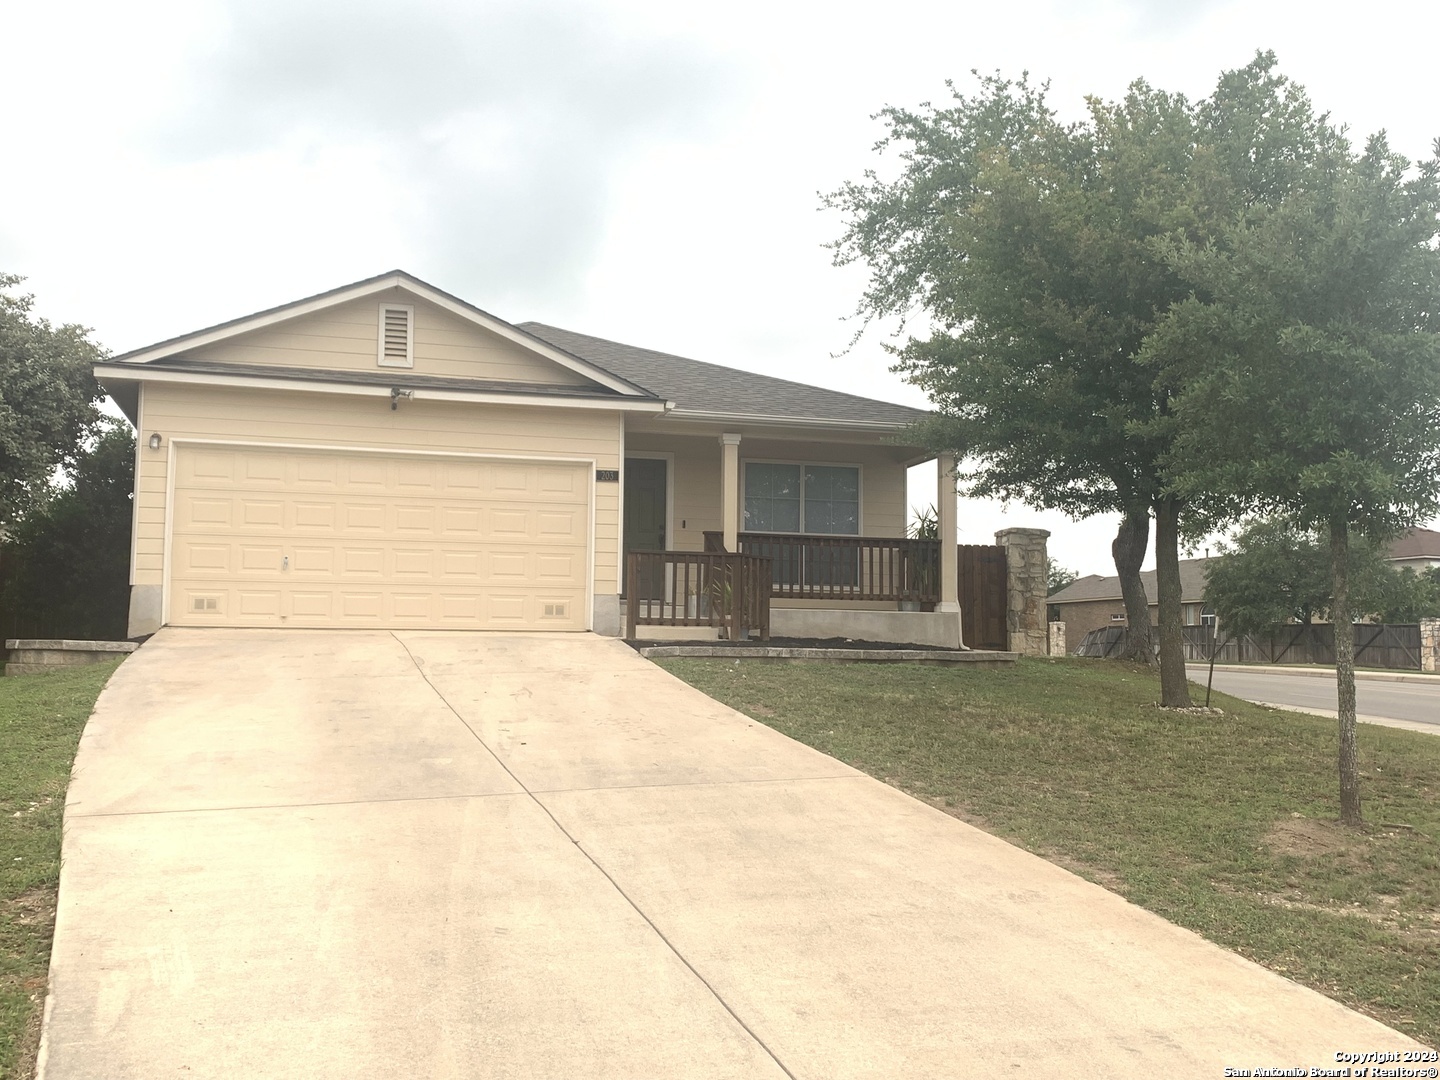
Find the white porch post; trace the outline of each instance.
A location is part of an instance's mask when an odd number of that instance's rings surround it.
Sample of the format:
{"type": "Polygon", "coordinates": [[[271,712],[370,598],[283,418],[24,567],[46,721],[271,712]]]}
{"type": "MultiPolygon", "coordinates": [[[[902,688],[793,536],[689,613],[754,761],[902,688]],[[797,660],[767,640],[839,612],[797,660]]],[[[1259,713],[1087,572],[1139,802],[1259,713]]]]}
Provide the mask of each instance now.
{"type": "Polygon", "coordinates": [[[937,459],[937,488],[936,505],[940,546],[940,597],[935,610],[943,612],[957,612],[961,609],[958,600],[958,561],[957,496],[955,482],[956,461],[952,454],[940,454],[937,459]]]}
{"type": "Polygon", "coordinates": [[[724,433],[719,436],[722,452],[722,517],[725,549],[730,552],[737,552],[740,514],[738,448],[741,438],[739,433],[724,433]]]}

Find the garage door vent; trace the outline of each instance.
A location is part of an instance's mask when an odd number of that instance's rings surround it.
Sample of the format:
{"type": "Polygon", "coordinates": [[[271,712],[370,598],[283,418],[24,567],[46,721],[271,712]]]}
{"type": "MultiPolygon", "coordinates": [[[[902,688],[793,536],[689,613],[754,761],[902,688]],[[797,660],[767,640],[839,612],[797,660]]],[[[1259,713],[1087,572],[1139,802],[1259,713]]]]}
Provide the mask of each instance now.
{"type": "Polygon", "coordinates": [[[379,309],[379,346],[378,365],[390,367],[413,367],[413,337],[414,307],[407,305],[381,305],[379,309]]]}
{"type": "Polygon", "coordinates": [[[566,613],[567,605],[563,603],[547,603],[543,605],[543,613],[544,617],[565,617],[566,613]]]}
{"type": "Polygon", "coordinates": [[[218,610],[218,600],[214,597],[194,597],[192,600],[192,610],[196,612],[214,612],[218,610]]]}

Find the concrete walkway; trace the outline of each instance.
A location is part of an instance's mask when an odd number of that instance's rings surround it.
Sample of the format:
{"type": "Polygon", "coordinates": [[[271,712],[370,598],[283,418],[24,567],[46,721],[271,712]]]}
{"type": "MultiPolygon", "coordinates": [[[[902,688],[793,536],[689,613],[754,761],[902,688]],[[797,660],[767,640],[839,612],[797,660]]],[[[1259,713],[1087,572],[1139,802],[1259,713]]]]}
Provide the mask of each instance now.
{"type": "Polygon", "coordinates": [[[1327,1066],[1336,1052],[1413,1048],[1413,1042],[709,700],[613,641],[588,636],[164,630],[121,667],[85,730],[67,805],[64,859],[42,1065],[45,1080],[151,1080],[158,1077],[802,1078],[1039,1076],[1220,1077],[1225,1068],[1327,1066]]]}

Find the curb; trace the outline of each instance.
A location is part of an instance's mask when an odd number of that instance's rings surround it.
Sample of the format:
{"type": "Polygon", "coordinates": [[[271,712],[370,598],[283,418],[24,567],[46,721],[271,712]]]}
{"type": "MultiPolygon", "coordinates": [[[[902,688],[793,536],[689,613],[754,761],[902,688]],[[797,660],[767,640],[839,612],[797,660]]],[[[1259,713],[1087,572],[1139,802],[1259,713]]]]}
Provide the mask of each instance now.
{"type": "MultiPolygon", "coordinates": [[[[1269,674],[1293,676],[1308,676],[1333,674],[1333,668],[1310,666],[1247,665],[1243,664],[1216,664],[1214,670],[1228,672],[1269,674]]],[[[1440,675],[1417,672],[1385,672],[1365,670],[1356,670],[1356,680],[1366,680],[1392,682],[1408,682],[1440,685],[1440,675]]],[[[1187,670],[1208,671],[1209,665],[1203,662],[1186,662],[1187,670]]]]}

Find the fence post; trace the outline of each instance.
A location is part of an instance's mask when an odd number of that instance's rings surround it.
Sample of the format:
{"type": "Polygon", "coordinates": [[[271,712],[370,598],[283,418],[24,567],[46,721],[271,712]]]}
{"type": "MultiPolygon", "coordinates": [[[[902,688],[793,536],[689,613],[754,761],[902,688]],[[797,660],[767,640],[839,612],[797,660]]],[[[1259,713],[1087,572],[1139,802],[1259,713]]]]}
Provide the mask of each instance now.
{"type": "Polygon", "coordinates": [[[1049,635],[1049,656],[1066,655],[1066,624],[1062,621],[1048,623],[1049,635]]]}
{"type": "Polygon", "coordinates": [[[638,559],[633,552],[626,556],[627,565],[626,630],[626,638],[634,641],[636,634],[636,627],[638,616],[638,589],[637,570],[638,559]]]}
{"type": "Polygon", "coordinates": [[[1440,672],[1440,619],[1421,619],[1420,624],[1420,667],[1423,672],[1440,672]]]}
{"type": "Polygon", "coordinates": [[[1048,580],[1047,540],[1050,532],[1041,529],[1011,528],[995,532],[996,543],[1006,549],[1007,567],[1007,622],[1009,650],[1028,656],[1044,656],[1048,650],[1046,623],[1048,580]]]}

